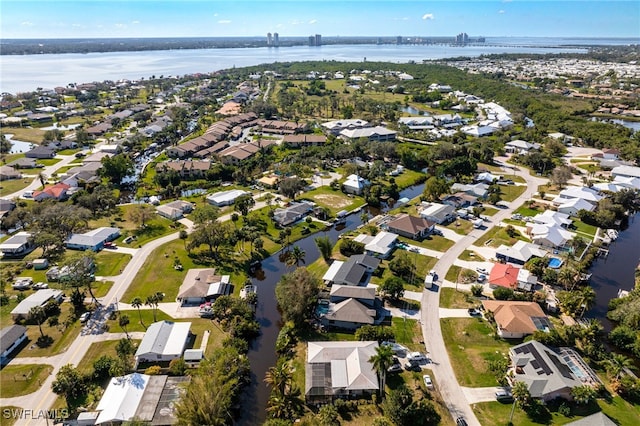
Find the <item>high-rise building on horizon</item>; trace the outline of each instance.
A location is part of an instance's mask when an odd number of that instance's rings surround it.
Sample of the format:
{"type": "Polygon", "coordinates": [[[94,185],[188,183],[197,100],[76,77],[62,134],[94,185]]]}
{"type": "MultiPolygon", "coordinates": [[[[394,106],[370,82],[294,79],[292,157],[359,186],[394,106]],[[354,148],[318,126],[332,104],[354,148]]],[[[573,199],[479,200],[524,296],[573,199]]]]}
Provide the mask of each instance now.
{"type": "Polygon", "coordinates": [[[269,31],[267,34],[267,45],[270,46],[273,44],[273,38],[271,33],[269,31]]]}
{"type": "Polygon", "coordinates": [[[469,42],[469,38],[468,34],[463,32],[463,33],[458,34],[455,38],[456,45],[457,44],[466,44],[469,42]]]}
{"type": "Polygon", "coordinates": [[[273,34],[273,46],[278,47],[279,45],[279,35],[277,32],[273,34]]]}
{"type": "Polygon", "coordinates": [[[315,34],[315,46],[321,46],[322,44],[322,36],[319,34],[315,34]]]}

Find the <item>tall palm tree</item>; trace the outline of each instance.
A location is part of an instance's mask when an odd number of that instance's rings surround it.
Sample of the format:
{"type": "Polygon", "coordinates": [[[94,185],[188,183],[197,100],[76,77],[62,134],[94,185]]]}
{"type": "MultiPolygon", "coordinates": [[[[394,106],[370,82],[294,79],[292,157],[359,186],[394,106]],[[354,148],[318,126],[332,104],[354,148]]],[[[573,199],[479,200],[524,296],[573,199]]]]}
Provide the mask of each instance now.
{"type": "Polygon", "coordinates": [[[619,380],[623,373],[625,369],[633,369],[634,365],[633,361],[628,357],[622,354],[615,353],[611,357],[606,360],[606,367],[610,374],[612,374],[616,380],[619,380]]]}
{"type": "Polygon", "coordinates": [[[569,267],[565,267],[560,270],[557,279],[559,284],[563,286],[565,290],[570,290],[575,286],[576,282],[577,272],[573,268],[569,267]]]}
{"type": "Polygon", "coordinates": [[[589,286],[585,286],[581,291],[579,297],[580,301],[581,301],[580,305],[582,309],[580,316],[582,317],[584,314],[592,308],[595,302],[596,296],[595,290],[589,286]]]}
{"type": "Polygon", "coordinates": [[[288,254],[286,260],[286,264],[289,266],[299,266],[300,262],[305,263],[306,252],[299,247],[300,246],[295,245],[292,250],[288,254]]]}
{"type": "Polygon", "coordinates": [[[525,382],[520,381],[516,381],[512,387],[511,392],[514,398],[514,402],[511,411],[509,423],[512,423],[512,420],[516,404],[521,407],[523,407],[527,405],[531,397],[529,389],[525,382]]]}
{"type": "Polygon", "coordinates": [[[140,309],[143,304],[143,302],[141,298],[139,297],[134,297],[131,302],[131,306],[137,309],[139,313],[139,315],[140,323],[144,325],[142,320],[141,313],[140,309]]]}
{"type": "Polygon", "coordinates": [[[388,369],[393,363],[393,351],[391,347],[387,345],[379,345],[376,349],[376,354],[370,357],[369,362],[372,364],[378,375],[380,388],[380,394],[382,399],[384,399],[385,395],[386,374],[388,369]]]}
{"type": "Polygon", "coordinates": [[[291,365],[281,358],[279,358],[276,366],[270,367],[265,376],[264,381],[274,389],[284,396],[287,392],[287,390],[292,384],[293,377],[292,374],[291,365]]]}
{"type": "Polygon", "coordinates": [[[41,306],[33,306],[29,311],[29,317],[34,320],[37,324],[41,335],[44,339],[44,334],[42,328],[42,324],[45,320],[46,318],[46,314],[43,307],[41,306]]]}
{"type": "Polygon", "coordinates": [[[131,338],[130,337],[127,330],[127,325],[130,323],[129,316],[125,314],[121,314],[119,318],[119,326],[122,328],[126,335],[127,339],[131,338]]]}

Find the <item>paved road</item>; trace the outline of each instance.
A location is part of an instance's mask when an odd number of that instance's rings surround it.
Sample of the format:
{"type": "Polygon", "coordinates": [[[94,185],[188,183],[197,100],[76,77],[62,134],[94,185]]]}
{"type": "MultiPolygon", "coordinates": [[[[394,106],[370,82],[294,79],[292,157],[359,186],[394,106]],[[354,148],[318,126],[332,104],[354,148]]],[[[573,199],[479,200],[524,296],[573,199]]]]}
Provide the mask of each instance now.
{"type": "MultiPolygon", "coordinates": [[[[469,404],[472,403],[458,383],[443,340],[439,314],[439,287],[435,286],[431,289],[425,289],[423,293],[422,306],[422,329],[424,341],[432,361],[431,367],[438,384],[438,388],[445,403],[454,419],[460,416],[464,417],[470,426],[479,426],[480,424],[469,404]]],[[[504,219],[510,217],[512,211],[536,193],[538,186],[546,182],[546,180],[529,175],[528,171],[524,170],[516,174],[523,177],[527,183],[527,188],[521,196],[509,204],[508,208],[502,209],[485,223],[486,229],[475,229],[457,241],[447,252],[442,255],[434,268],[439,277],[443,277],[459,256],[482,235],[504,219]]]]}

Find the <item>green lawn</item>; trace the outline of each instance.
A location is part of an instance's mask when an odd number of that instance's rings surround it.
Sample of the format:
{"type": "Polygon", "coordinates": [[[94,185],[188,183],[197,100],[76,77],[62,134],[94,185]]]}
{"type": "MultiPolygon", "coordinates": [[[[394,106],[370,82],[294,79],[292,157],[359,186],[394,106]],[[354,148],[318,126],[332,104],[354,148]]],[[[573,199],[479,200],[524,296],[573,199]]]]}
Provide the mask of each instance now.
{"type": "Polygon", "coordinates": [[[21,141],[30,142],[36,144],[40,144],[43,140],[45,131],[41,129],[37,128],[29,127],[12,127],[6,129],[6,133],[13,134],[13,139],[21,141]]]}
{"type": "Polygon", "coordinates": [[[394,332],[396,342],[401,344],[407,347],[411,350],[423,350],[425,346],[419,342],[422,340],[422,334],[419,323],[415,320],[396,317],[392,317],[392,328],[394,332]]]}
{"type": "Polygon", "coordinates": [[[418,241],[407,238],[400,236],[398,240],[405,243],[425,248],[442,252],[445,252],[455,244],[455,242],[438,235],[431,235],[421,241],[418,241]]]}
{"type": "Polygon", "coordinates": [[[5,196],[21,190],[25,188],[32,183],[33,179],[31,178],[25,178],[21,179],[4,180],[0,182],[0,196],[5,196]]]}
{"type": "Polygon", "coordinates": [[[514,200],[526,191],[526,186],[506,185],[500,185],[500,193],[502,200],[509,202],[514,200]]]}
{"type": "Polygon", "coordinates": [[[510,237],[506,232],[505,227],[501,227],[497,226],[487,232],[481,237],[476,241],[475,245],[480,246],[488,242],[488,245],[492,247],[498,247],[503,244],[511,246],[518,240],[528,241],[530,240],[525,237],[519,234],[514,238],[510,237]]]}
{"type": "Polygon", "coordinates": [[[478,318],[446,318],[441,320],[442,333],[452,365],[461,386],[482,387],[497,386],[498,382],[493,374],[489,371],[487,362],[493,360],[508,356],[510,346],[519,342],[509,342],[495,337],[495,331],[485,320],[478,318]]]}
{"type": "MultiPolygon", "coordinates": [[[[410,258],[414,263],[415,269],[413,283],[401,278],[403,282],[405,290],[418,291],[422,291],[424,278],[429,271],[434,267],[438,259],[410,252],[404,252],[409,254],[410,258]]],[[[387,279],[396,275],[389,269],[389,262],[392,261],[395,256],[404,251],[396,250],[392,256],[387,260],[382,261],[378,269],[383,273],[374,275],[371,278],[371,283],[381,285],[387,279]]]]}
{"type": "Polygon", "coordinates": [[[445,226],[449,229],[453,230],[457,233],[463,235],[467,235],[473,229],[473,225],[471,221],[460,219],[458,219],[445,226]]]}
{"type": "Polygon", "coordinates": [[[500,210],[496,208],[492,207],[484,207],[483,210],[482,214],[488,216],[492,216],[499,212],[500,210]]]}
{"type": "Polygon", "coordinates": [[[525,203],[514,211],[514,214],[519,214],[523,216],[533,217],[540,213],[544,212],[544,209],[538,209],[537,206],[534,208],[530,208],[528,203],[525,203]]]}
{"type": "Polygon", "coordinates": [[[119,274],[126,266],[131,259],[131,255],[129,254],[107,251],[109,250],[100,251],[96,256],[96,260],[97,266],[95,275],[100,276],[114,276],[119,274]]]}
{"type": "Polygon", "coordinates": [[[587,236],[592,239],[596,233],[598,228],[595,226],[587,224],[583,222],[576,218],[575,217],[572,225],[576,227],[575,231],[582,236],[587,236]]]}
{"type": "MultiPolygon", "coordinates": [[[[92,343],[83,358],[77,366],[78,370],[85,374],[90,374],[93,370],[93,363],[99,358],[104,355],[110,356],[117,359],[116,347],[119,341],[120,340],[111,340],[92,343]]],[[[141,340],[132,339],[132,343],[137,346],[141,340]]]]}
{"type": "MultiPolygon", "coordinates": [[[[138,313],[138,309],[132,310],[125,310],[119,311],[119,315],[128,315],[130,323],[126,326],[127,332],[146,332],[148,326],[154,322],[153,311],[148,305],[143,305],[138,313]],[[140,322],[140,317],[142,318],[142,322],[140,322]]],[[[124,332],[123,328],[119,326],[119,318],[107,321],[110,333],[122,333],[124,332]]],[[[164,320],[173,321],[175,319],[158,309],[156,315],[156,321],[162,321],[164,320]]],[[[130,299],[123,298],[122,303],[130,303],[130,299]]],[[[143,303],[145,300],[143,297],[143,303]]]]}
{"type": "Polygon", "coordinates": [[[364,205],[365,201],[362,197],[354,196],[349,196],[339,191],[335,191],[326,185],[321,187],[307,192],[306,191],[300,199],[306,199],[314,201],[320,206],[324,207],[330,210],[332,216],[343,210],[351,211],[364,205]]]}
{"type": "Polygon", "coordinates": [[[0,413],[3,413],[2,418],[2,426],[12,426],[17,421],[19,417],[19,413],[23,412],[21,408],[14,406],[0,406],[0,413]]]}
{"type": "Polygon", "coordinates": [[[477,306],[478,300],[470,293],[465,291],[459,290],[452,288],[442,288],[440,291],[440,306],[444,308],[457,309],[468,308],[472,307],[477,306]]]}
{"type": "Polygon", "coordinates": [[[54,368],[50,365],[46,364],[31,364],[27,365],[9,365],[0,370],[0,383],[2,383],[2,398],[8,398],[15,397],[29,394],[36,391],[44,381],[54,368]]]}
{"type": "Polygon", "coordinates": [[[452,265],[447,272],[445,276],[445,280],[452,282],[455,282],[462,268],[461,267],[456,265],[452,265]]]}
{"type": "Polygon", "coordinates": [[[35,162],[38,164],[41,164],[45,166],[45,167],[54,165],[61,161],[60,159],[54,158],[49,158],[47,159],[39,159],[35,162]]]}
{"type": "Polygon", "coordinates": [[[458,258],[465,261],[484,261],[485,259],[474,251],[472,250],[464,250],[462,254],[458,258]]]}
{"type": "MultiPolygon", "coordinates": [[[[78,321],[76,321],[66,329],[61,325],[52,327],[45,322],[42,326],[43,333],[53,338],[53,342],[51,346],[42,348],[37,346],[36,341],[41,336],[37,325],[27,325],[27,343],[15,357],[45,357],[57,354],[66,350],[69,345],[73,342],[79,333],[82,326],[78,321]]],[[[66,302],[61,305],[60,323],[63,323],[66,318],[70,316],[71,304],[66,302]]]]}

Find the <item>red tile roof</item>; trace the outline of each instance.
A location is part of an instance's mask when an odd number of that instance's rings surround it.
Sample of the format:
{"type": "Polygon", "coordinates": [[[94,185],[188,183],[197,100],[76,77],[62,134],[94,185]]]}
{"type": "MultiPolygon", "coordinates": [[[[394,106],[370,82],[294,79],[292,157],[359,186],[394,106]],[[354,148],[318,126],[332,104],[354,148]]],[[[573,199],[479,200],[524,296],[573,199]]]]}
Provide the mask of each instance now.
{"type": "Polygon", "coordinates": [[[508,264],[497,263],[492,267],[489,277],[489,282],[490,284],[512,289],[517,288],[518,278],[518,273],[520,269],[508,264]]]}

